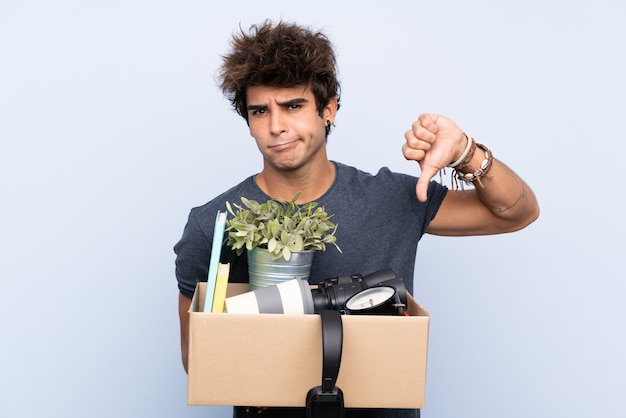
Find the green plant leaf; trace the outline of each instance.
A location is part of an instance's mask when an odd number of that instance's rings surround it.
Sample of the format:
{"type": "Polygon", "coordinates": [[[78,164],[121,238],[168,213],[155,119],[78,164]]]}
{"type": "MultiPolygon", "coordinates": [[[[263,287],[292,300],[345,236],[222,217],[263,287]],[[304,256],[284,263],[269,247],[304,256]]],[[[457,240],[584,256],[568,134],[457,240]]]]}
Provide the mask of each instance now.
{"type": "Polygon", "coordinates": [[[335,233],[338,226],[330,221],[333,215],[328,215],[324,209],[318,206],[317,202],[308,202],[302,205],[295,204],[300,196],[299,191],[291,200],[271,199],[263,203],[242,197],[240,205],[234,203],[226,202],[227,211],[233,217],[227,220],[227,244],[239,254],[246,249],[252,249],[257,247],[271,249],[272,257],[290,259],[292,252],[304,250],[326,250],[326,244],[332,244],[341,252],[336,243],[335,233]]]}

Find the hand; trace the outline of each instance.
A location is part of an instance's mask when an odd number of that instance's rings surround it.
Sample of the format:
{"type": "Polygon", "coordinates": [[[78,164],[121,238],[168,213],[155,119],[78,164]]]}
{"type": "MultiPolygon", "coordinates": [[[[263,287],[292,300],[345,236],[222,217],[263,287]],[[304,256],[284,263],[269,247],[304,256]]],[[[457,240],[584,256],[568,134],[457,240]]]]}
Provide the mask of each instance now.
{"type": "Polygon", "coordinates": [[[424,203],[427,199],[428,185],[433,177],[443,168],[458,158],[463,152],[467,144],[467,140],[461,129],[451,120],[443,116],[432,114],[422,114],[412,125],[412,129],[405,133],[406,142],[403,146],[403,154],[407,160],[415,160],[420,164],[421,172],[416,188],[417,199],[424,203]]]}

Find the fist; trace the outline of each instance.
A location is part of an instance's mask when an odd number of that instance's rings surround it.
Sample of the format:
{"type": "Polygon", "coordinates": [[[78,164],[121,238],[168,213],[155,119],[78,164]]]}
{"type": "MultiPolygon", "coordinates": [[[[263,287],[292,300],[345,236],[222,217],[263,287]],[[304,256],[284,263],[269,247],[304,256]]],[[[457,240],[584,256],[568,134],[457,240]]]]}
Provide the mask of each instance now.
{"type": "Polygon", "coordinates": [[[403,153],[406,159],[417,161],[421,169],[421,174],[416,187],[416,193],[419,200],[423,202],[427,201],[427,192],[430,181],[438,172],[438,171],[457,159],[463,152],[467,144],[467,140],[461,129],[451,120],[443,116],[434,114],[423,114],[412,124],[412,128],[405,133],[405,143],[403,147],[403,153]]]}

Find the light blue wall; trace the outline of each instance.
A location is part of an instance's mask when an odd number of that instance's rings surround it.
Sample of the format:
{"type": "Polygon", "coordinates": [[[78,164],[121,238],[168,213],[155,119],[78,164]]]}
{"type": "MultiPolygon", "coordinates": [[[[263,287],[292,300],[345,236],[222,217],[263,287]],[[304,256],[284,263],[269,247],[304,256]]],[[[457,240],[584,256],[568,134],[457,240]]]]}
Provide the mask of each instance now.
{"type": "Polygon", "coordinates": [[[404,132],[421,111],[449,115],[513,167],[533,186],[543,208],[540,220],[522,232],[505,236],[473,238],[423,238],[418,259],[415,296],[432,314],[425,417],[622,417],[626,370],[624,251],[625,83],[626,4],[618,0],[501,2],[493,1],[277,2],[139,1],[0,1],[0,296],[0,417],[226,417],[229,408],[186,407],[186,379],[179,360],[177,305],[172,246],[180,236],[188,211],[260,168],[258,152],[245,127],[218,92],[213,76],[236,26],[279,17],[325,29],[336,44],[343,83],[342,108],[328,146],[331,157],[373,172],[385,164],[398,171],[418,173],[417,165],[404,161],[400,151],[404,132]]]}

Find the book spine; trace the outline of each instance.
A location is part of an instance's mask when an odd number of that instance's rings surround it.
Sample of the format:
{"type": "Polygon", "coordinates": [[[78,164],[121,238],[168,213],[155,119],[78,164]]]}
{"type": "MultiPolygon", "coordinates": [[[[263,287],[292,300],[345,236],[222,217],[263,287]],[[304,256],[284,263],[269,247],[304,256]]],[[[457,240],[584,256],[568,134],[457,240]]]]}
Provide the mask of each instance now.
{"type": "Polygon", "coordinates": [[[223,235],[225,230],[226,218],[227,215],[225,211],[224,212],[218,211],[216,217],[211,254],[208,273],[205,299],[204,304],[204,312],[211,312],[215,289],[215,287],[223,240],[223,235]]]}
{"type": "Polygon", "coordinates": [[[228,284],[230,268],[230,263],[219,264],[219,265],[215,290],[212,307],[212,313],[224,313],[225,301],[228,284]]]}

